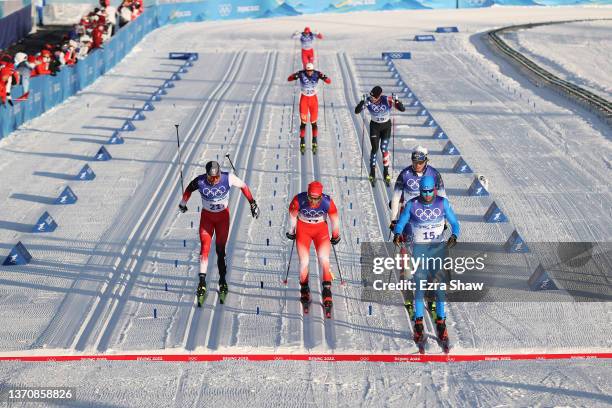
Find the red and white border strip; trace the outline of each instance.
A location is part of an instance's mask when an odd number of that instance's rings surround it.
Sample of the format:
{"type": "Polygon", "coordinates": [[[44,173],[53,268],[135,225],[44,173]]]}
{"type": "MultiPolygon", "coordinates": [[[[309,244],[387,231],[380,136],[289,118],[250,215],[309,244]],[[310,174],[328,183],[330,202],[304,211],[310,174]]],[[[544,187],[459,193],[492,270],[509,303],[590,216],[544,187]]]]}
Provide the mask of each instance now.
{"type": "Polygon", "coordinates": [[[99,360],[104,361],[148,361],[171,362],[201,362],[238,361],[304,361],[327,362],[370,362],[391,363],[448,362],[495,361],[528,360],[592,359],[612,359],[612,353],[601,353],[543,353],[521,354],[454,354],[447,355],[439,354],[411,354],[407,355],[401,354],[148,354],[100,355],[55,355],[35,356],[31,355],[23,356],[0,356],[0,361],[39,362],[58,362],[99,360]]]}

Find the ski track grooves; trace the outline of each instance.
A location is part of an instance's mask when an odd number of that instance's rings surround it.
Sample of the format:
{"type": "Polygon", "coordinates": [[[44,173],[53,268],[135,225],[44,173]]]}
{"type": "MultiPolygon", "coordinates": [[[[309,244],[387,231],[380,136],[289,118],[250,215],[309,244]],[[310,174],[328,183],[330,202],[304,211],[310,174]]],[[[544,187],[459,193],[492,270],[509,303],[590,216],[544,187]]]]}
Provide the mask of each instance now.
{"type": "MultiPolygon", "coordinates": [[[[234,161],[239,167],[242,162],[245,166],[245,175],[243,179],[247,185],[250,184],[252,166],[251,157],[256,147],[256,135],[259,133],[264,112],[263,105],[272,86],[272,82],[267,80],[274,77],[279,53],[267,53],[264,71],[255,93],[251,100],[241,138],[237,142],[237,150],[234,156],[234,161]]],[[[240,293],[229,293],[225,305],[218,304],[218,290],[214,290],[216,285],[209,285],[207,298],[204,306],[201,311],[195,310],[192,319],[192,323],[189,327],[185,349],[192,351],[199,347],[206,346],[211,349],[218,349],[223,323],[223,312],[225,308],[233,309],[233,298],[239,296],[240,293]],[[201,333],[199,328],[205,324],[206,329],[205,334],[201,333]]],[[[232,232],[238,230],[241,222],[240,215],[243,211],[245,201],[241,199],[240,195],[234,195],[230,202],[229,207],[234,209],[231,216],[229,236],[226,254],[228,273],[227,278],[230,283],[230,292],[235,292],[237,285],[232,285],[232,269],[231,260],[234,248],[232,237],[232,232]]],[[[215,263],[213,259],[209,259],[209,268],[215,263]]]]}
{"type": "MultiPolygon", "coordinates": [[[[172,207],[171,199],[179,187],[175,183],[175,177],[170,177],[178,174],[178,166],[170,165],[166,171],[158,188],[128,239],[128,243],[118,264],[117,268],[103,294],[99,297],[97,305],[83,326],[82,330],[74,348],[81,351],[89,347],[97,348],[101,352],[105,351],[108,347],[114,330],[121,316],[121,312],[127,301],[143,262],[139,262],[150,249],[163,219],[162,215],[167,214],[172,207]]],[[[245,53],[235,54],[224,77],[210,95],[207,101],[201,108],[184,141],[184,145],[190,149],[185,156],[185,163],[191,161],[218,106],[214,101],[215,97],[224,93],[229,87],[233,86],[233,80],[239,71],[245,58],[245,53]]],[[[178,159],[178,152],[173,156],[178,159]]]]}
{"type": "MultiPolygon", "coordinates": [[[[378,180],[375,186],[370,188],[375,201],[375,205],[379,227],[380,236],[385,240],[388,227],[390,220],[386,210],[390,199],[389,194],[384,183],[378,180]]],[[[345,101],[348,107],[351,103],[351,95],[359,95],[359,91],[356,85],[356,81],[351,68],[348,56],[344,53],[339,53],[337,56],[342,75],[345,94],[345,101]]],[[[367,170],[369,167],[369,154],[366,150],[365,144],[369,137],[364,137],[364,145],[361,145],[361,141],[358,137],[362,150],[362,161],[367,170]]],[[[361,126],[360,116],[355,115],[351,115],[356,134],[359,135],[361,126]]],[[[410,318],[406,309],[402,306],[407,320],[411,326],[410,318]]],[[[382,168],[381,161],[377,160],[379,170],[382,175],[382,168]]],[[[369,133],[369,127],[365,125],[365,132],[369,133]]],[[[388,257],[395,254],[387,254],[388,257]]],[[[412,327],[410,327],[410,333],[412,333],[412,327]]]]}

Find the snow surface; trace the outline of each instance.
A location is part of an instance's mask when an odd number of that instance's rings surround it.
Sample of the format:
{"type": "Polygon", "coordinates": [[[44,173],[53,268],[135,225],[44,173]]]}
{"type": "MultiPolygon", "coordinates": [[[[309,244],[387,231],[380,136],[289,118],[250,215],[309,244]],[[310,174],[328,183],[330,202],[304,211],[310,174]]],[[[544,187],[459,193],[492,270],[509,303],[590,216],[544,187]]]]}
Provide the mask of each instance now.
{"type": "Polygon", "coordinates": [[[609,68],[612,51],[612,20],[588,21],[542,26],[515,31],[504,32],[504,39],[509,41],[513,47],[549,71],[562,78],[584,88],[609,100],[612,98],[612,79],[609,68]]]}
{"type": "MultiPolygon", "coordinates": [[[[21,268],[0,267],[0,349],[3,353],[242,352],[302,353],[306,352],[415,353],[411,332],[399,294],[395,306],[373,305],[372,316],[360,297],[359,242],[387,240],[389,192],[380,184],[374,189],[361,179],[360,119],[351,113],[360,95],[379,83],[387,93],[400,91],[380,58],[381,51],[410,50],[414,59],[395,63],[402,75],[476,172],[487,175],[493,198],[476,198],[465,195],[472,177],[448,172],[457,159],[437,154],[444,144],[431,138],[433,129],[423,127],[413,108],[396,117],[395,172],[408,164],[410,148],[418,143],[431,148],[433,164],[441,169],[463,229],[462,240],[502,243],[516,227],[527,241],[611,241],[610,180],[611,161],[610,128],[556,95],[532,86],[484,45],[477,33],[495,27],[528,22],[612,16],[612,7],[515,8],[440,10],[308,16],[270,20],[197,23],[165,27],[147,36],[118,67],[76,96],[0,141],[0,245],[6,253],[20,239],[30,249],[35,261],[21,268]],[[320,178],[341,209],[342,240],[337,252],[347,286],[334,285],[335,320],[323,320],[321,308],[313,307],[311,316],[303,319],[298,301],[297,261],[294,253],[288,286],[280,282],[291,249],[285,237],[288,200],[314,178],[320,178]],[[231,198],[232,230],[228,247],[230,294],[224,307],[217,306],[215,256],[210,256],[210,293],[202,310],[194,306],[198,266],[198,197],[192,196],[187,214],[179,214],[176,206],[181,197],[174,123],[180,123],[185,183],[202,172],[205,162],[231,154],[239,176],[247,180],[263,212],[258,221],[251,220],[246,201],[236,192],[231,198]],[[332,84],[321,89],[319,156],[297,154],[297,114],[291,116],[296,88],[285,78],[298,67],[296,47],[289,34],[307,24],[326,35],[317,45],[318,68],[332,77],[332,84]],[[182,63],[166,59],[169,51],[199,51],[200,58],[132,132],[128,132],[125,145],[107,146],[114,158],[108,162],[93,162],[97,149],[182,63]],[[508,225],[486,224],[479,220],[494,197],[511,220],[508,225]],[[52,234],[29,234],[34,221],[47,209],[60,225],[52,234]],[[413,35],[429,33],[441,25],[459,25],[460,34],[436,36],[436,43],[414,43],[413,35]],[[67,184],[80,199],[72,206],[52,206],[52,201],[67,184]],[[98,175],[94,181],[80,182],[70,179],[87,162],[98,175]]],[[[257,405],[387,405],[391,406],[418,405],[610,405],[610,370],[605,362],[539,362],[402,365],[315,363],[199,363],[195,366],[100,362],[49,364],[2,363],[0,376],[32,385],[57,380],[87,388],[87,401],[103,406],[164,405],[228,398],[257,405]],[[154,393],[145,396],[139,391],[146,387],[154,393]]],[[[449,329],[455,353],[609,351],[610,303],[516,303],[450,304],[449,329]]],[[[312,256],[310,281],[315,304],[320,301],[319,273],[312,256]]],[[[439,354],[439,346],[430,339],[427,351],[439,354]]]]}

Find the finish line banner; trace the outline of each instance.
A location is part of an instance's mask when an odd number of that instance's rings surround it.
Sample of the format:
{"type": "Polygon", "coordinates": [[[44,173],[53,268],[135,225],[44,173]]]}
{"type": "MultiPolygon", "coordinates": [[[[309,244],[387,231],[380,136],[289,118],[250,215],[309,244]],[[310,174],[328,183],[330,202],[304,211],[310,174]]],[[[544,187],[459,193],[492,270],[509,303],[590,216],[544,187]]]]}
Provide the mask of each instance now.
{"type": "Polygon", "coordinates": [[[271,361],[339,362],[364,362],[397,363],[456,362],[530,360],[600,359],[612,359],[612,353],[581,353],[549,353],[509,354],[421,354],[168,354],[164,355],[144,354],[114,355],[73,355],[0,357],[0,361],[39,362],[103,361],[134,361],[157,362],[209,362],[242,361],[260,362],[271,361]]]}

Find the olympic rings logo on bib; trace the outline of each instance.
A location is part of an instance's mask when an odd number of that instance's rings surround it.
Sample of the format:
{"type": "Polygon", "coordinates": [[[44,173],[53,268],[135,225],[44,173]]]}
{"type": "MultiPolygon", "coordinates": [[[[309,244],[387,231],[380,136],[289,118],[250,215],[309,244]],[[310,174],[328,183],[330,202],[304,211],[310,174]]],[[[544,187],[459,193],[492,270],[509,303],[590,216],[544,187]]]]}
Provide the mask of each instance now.
{"type": "Polygon", "coordinates": [[[299,211],[306,217],[311,218],[323,216],[325,212],[323,210],[307,209],[303,209],[299,211]]]}
{"type": "Polygon", "coordinates": [[[411,178],[405,181],[405,185],[407,186],[412,190],[418,190],[419,188],[419,181],[420,180],[411,178]]]}
{"type": "Polygon", "coordinates": [[[439,217],[442,213],[442,211],[440,208],[430,209],[426,209],[424,210],[419,208],[415,210],[415,214],[421,221],[434,220],[439,217]]]}
{"type": "Polygon", "coordinates": [[[206,187],[202,188],[202,194],[208,198],[215,198],[222,197],[227,191],[226,187],[224,186],[220,186],[222,187],[214,187],[210,188],[206,187]]]}

